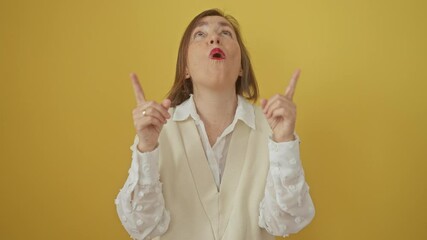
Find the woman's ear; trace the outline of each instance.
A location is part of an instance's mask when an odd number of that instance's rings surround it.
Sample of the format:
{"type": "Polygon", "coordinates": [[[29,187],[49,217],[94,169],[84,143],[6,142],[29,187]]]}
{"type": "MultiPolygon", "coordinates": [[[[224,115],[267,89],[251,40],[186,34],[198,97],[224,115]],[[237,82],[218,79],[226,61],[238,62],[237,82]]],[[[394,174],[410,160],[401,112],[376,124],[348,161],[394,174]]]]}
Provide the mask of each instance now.
{"type": "Polygon", "coordinates": [[[187,67],[185,69],[185,79],[189,79],[190,77],[189,71],[187,67]]]}

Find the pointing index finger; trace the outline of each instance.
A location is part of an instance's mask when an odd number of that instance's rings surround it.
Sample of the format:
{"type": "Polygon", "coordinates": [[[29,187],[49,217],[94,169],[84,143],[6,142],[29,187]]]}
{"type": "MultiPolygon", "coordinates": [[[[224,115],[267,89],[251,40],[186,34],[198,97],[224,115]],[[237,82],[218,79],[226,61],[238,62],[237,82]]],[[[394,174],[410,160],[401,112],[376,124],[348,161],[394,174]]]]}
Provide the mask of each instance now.
{"type": "Polygon", "coordinates": [[[137,104],[140,104],[145,102],[145,97],[144,93],[137,76],[135,73],[131,73],[130,76],[132,83],[134,91],[137,104]]]}
{"type": "Polygon", "coordinates": [[[293,74],[293,75],[288,86],[285,91],[285,97],[286,97],[292,100],[295,92],[295,90],[297,83],[298,79],[300,75],[301,70],[299,69],[297,69],[293,74]]]}

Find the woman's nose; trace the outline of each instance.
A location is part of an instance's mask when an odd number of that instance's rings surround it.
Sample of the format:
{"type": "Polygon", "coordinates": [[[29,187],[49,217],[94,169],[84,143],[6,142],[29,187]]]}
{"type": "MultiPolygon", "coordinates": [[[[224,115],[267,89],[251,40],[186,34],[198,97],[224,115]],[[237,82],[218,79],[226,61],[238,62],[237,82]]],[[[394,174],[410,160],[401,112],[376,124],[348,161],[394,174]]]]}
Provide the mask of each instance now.
{"type": "Polygon", "coordinates": [[[216,39],[211,39],[210,42],[210,44],[214,44],[215,43],[219,44],[220,42],[219,38],[214,38],[216,39]]]}

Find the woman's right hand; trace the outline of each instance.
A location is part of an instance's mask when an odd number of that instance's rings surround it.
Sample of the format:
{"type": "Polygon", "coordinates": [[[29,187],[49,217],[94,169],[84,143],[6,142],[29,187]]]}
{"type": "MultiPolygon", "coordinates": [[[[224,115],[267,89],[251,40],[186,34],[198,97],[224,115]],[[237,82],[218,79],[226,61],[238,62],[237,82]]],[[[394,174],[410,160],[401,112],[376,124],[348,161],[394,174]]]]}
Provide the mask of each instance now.
{"type": "Polygon", "coordinates": [[[170,117],[168,110],[172,102],[168,99],[163,100],[160,104],[154,101],[146,101],[144,93],[136,74],[132,73],[130,76],[131,78],[135,94],[137,105],[133,112],[133,116],[134,124],[138,138],[139,138],[138,149],[141,152],[146,152],[154,150],[158,144],[158,140],[161,130],[163,126],[167,121],[170,117]]]}

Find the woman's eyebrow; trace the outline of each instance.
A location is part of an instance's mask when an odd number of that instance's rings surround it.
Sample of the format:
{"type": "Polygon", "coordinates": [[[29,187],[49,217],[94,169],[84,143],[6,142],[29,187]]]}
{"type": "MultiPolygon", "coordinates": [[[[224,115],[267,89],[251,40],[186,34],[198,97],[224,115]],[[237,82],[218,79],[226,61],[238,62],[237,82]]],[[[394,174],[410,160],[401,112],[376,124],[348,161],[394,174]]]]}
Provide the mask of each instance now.
{"type": "MultiPolygon", "coordinates": [[[[223,26],[221,27],[226,26],[232,28],[231,24],[229,22],[225,21],[222,21],[218,22],[218,25],[223,26]]],[[[209,23],[205,21],[201,21],[197,23],[196,28],[199,27],[205,26],[210,24],[209,23]]]]}
{"type": "Polygon", "coordinates": [[[226,21],[222,21],[218,23],[220,26],[226,26],[232,28],[231,24],[228,22],[226,21]]]}
{"type": "Polygon", "coordinates": [[[197,23],[196,27],[199,27],[204,26],[209,24],[205,21],[201,21],[197,23]]]}

